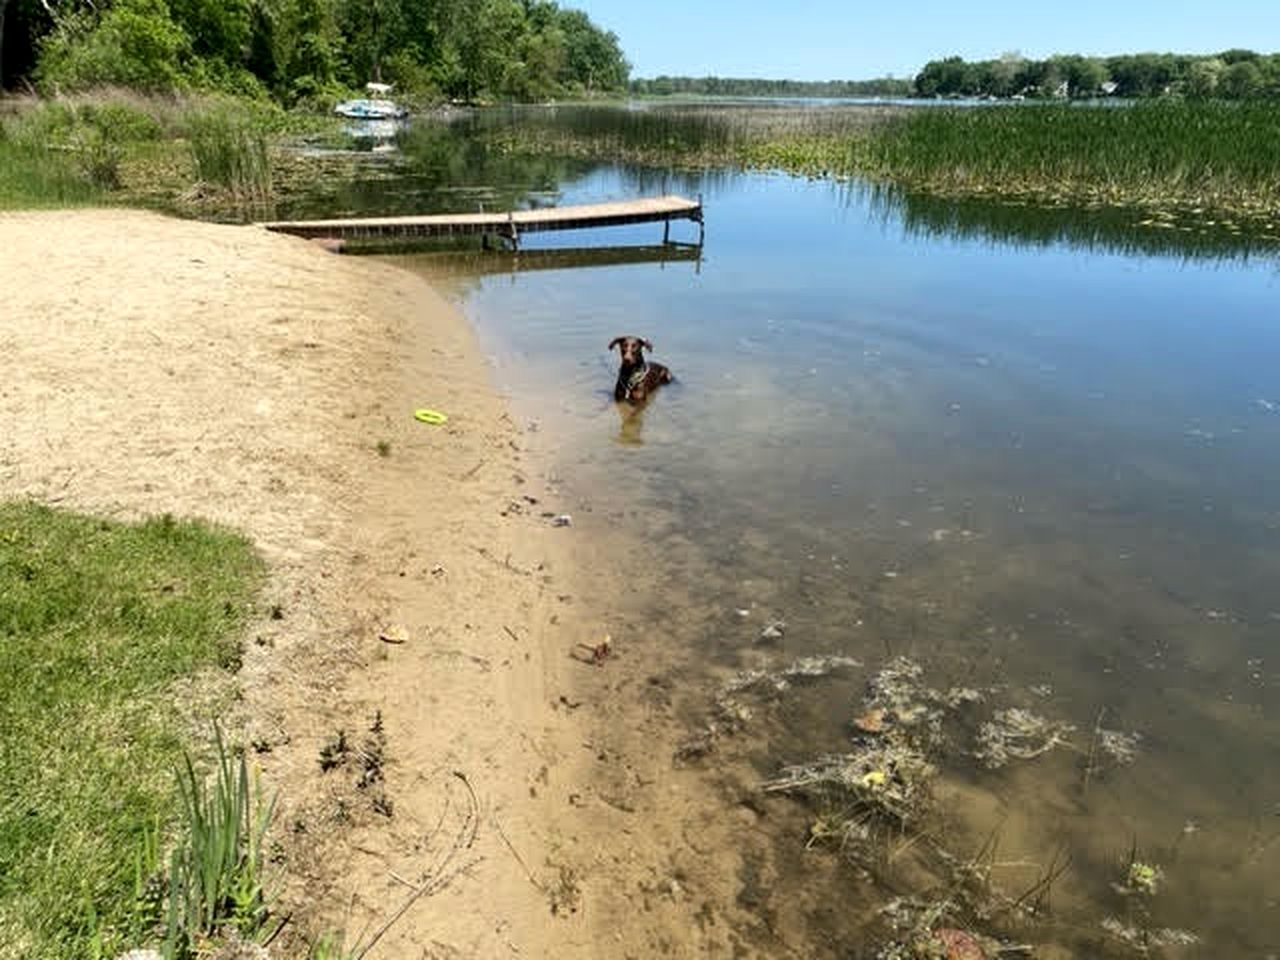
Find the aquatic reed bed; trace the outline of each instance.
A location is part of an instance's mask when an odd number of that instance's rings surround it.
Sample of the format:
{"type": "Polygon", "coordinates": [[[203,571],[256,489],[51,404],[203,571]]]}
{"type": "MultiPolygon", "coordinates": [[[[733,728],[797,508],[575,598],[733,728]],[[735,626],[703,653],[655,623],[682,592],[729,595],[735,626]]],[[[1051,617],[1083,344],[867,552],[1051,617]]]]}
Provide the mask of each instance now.
{"type": "Polygon", "coordinates": [[[215,186],[239,198],[250,199],[263,199],[271,195],[272,175],[267,132],[246,113],[219,106],[211,109],[193,111],[188,118],[188,138],[196,176],[202,183],[215,186]]]}
{"type": "Polygon", "coordinates": [[[670,164],[689,167],[741,166],[778,167],[799,172],[830,170],[832,163],[846,159],[845,146],[851,137],[861,137],[897,110],[890,108],[855,106],[779,106],[689,104],[657,107],[578,106],[555,108],[512,108],[465,121],[472,131],[509,151],[548,153],[650,164],[670,164]]]}
{"type": "Polygon", "coordinates": [[[1040,199],[1157,207],[1168,205],[1263,214],[1280,204],[1280,106],[1268,103],[1156,102],[1111,107],[1061,104],[914,110],[883,126],[872,139],[849,144],[849,166],[861,172],[918,188],[950,194],[1034,195],[1040,199]]]}
{"type": "Polygon", "coordinates": [[[942,196],[1018,199],[1053,205],[1127,207],[1148,211],[1153,229],[1171,229],[1162,217],[1169,210],[1224,228],[1269,226],[1280,203],[1280,105],[1264,102],[1188,102],[1171,100],[1126,104],[1005,104],[985,107],[824,105],[820,106],[699,104],[632,108],[609,107],[516,108],[467,119],[469,131],[508,152],[555,154],[656,166],[701,169],[728,167],[780,170],[806,176],[868,179],[942,196]]]}

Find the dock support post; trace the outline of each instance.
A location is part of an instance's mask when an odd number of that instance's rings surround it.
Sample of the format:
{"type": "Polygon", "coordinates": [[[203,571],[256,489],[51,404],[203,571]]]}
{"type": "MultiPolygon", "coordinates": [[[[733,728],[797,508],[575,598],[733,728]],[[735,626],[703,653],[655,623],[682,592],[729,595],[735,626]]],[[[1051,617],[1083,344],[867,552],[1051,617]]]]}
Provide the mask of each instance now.
{"type": "Polygon", "coordinates": [[[663,244],[665,245],[669,243],[669,238],[670,218],[664,219],[664,225],[663,244]]]}

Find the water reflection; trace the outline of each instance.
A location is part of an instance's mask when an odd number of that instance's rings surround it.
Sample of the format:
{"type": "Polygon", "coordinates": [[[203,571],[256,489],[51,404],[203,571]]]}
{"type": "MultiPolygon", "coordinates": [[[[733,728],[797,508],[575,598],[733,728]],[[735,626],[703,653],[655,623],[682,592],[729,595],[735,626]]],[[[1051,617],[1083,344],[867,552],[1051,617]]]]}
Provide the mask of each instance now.
{"type": "Polygon", "coordinates": [[[1226,220],[1206,222],[1201,218],[1172,214],[1154,216],[1148,211],[1110,207],[1087,208],[1044,206],[1024,200],[950,199],[883,185],[853,185],[849,192],[868,202],[884,224],[892,228],[900,227],[907,235],[960,240],[981,240],[996,245],[1043,248],[1057,246],[1089,251],[1195,260],[1236,260],[1244,262],[1261,257],[1274,261],[1280,250],[1280,235],[1226,220]]]}
{"type": "Polygon", "coordinates": [[[670,244],[557,248],[534,248],[518,250],[479,250],[472,244],[467,249],[426,252],[418,250],[416,259],[407,253],[415,248],[397,249],[389,245],[371,246],[359,252],[386,254],[406,254],[401,261],[406,267],[418,266],[435,279],[448,281],[477,280],[483,277],[518,274],[527,272],[598,268],[640,264],[657,264],[660,269],[669,264],[691,264],[695,273],[701,268],[702,248],[670,244]]]}
{"type": "Polygon", "coordinates": [[[624,402],[615,404],[619,419],[619,428],[616,438],[616,442],[624,446],[638,447],[643,445],[644,441],[642,436],[645,412],[647,408],[647,404],[636,406],[624,402]]]}

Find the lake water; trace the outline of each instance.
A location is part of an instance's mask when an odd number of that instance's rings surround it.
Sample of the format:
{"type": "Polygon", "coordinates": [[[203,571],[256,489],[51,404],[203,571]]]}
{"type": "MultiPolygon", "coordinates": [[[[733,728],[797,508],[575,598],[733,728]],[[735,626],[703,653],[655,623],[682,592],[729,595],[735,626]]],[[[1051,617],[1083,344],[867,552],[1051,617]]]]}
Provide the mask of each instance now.
{"type": "MultiPolygon", "coordinates": [[[[840,867],[841,850],[804,831],[871,808],[825,793],[773,797],[777,875],[795,890],[816,882],[954,905],[948,921],[1076,956],[1134,956],[1126,936],[1155,955],[1259,958],[1280,955],[1280,482],[1280,258],[1239,238],[1136,227],[1126,216],[951,204],[769,174],[690,175],[545,160],[517,169],[422,161],[414,197],[472,210],[475,202],[594,202],[669,191],[704,196],[707,240],[701,252],[657,247],[662,225],[526,237],[520,254],[435,253],[400,260],[438,281],[474,322],[519,419],[529,423],[573,501],[589,511],[574,532],[605,524],[633,538],[646,575],[636,581],[634,609],[688,656],[680,715],[694,741],[718,717],[719,749],[690,763],[713,789],[726,768],[762,783],[788,765],[855,750],[853,718],[865,710],[868,679],[901,656],[919,665],[929,688],[971,687],[983,701],[940,706],[929,742],[934,806],[917,820],[847,844],[840,867]],[[645,335],[678,379],[633,417],[612,403],[615,334],[645,335]],[[807,655],[854,657],[861,664],[766,695],[746,689],[751,711],[726,719],[714,691],[743,669],[774,669],[807,655]],[[1015,706],[1058,726],[1063,746],[992,769],[973,756],[985,725],[1015,706]],[[772,620],[786,621],[781,639],[759,640],[772,620]],[[1143,865],[1159,869],[1154,895],[1147,891],[1143,865]]],[[[795,921],[817,956],[856,956],[886,929],[884,915],[812,909],[795,921]]],[[[353,188],[365,209],[403,209],[407,178],[393,197],[374,186],[353,188]]],[[[675,223],[672,237],[696,237],[696,227],[675,223]]]]}

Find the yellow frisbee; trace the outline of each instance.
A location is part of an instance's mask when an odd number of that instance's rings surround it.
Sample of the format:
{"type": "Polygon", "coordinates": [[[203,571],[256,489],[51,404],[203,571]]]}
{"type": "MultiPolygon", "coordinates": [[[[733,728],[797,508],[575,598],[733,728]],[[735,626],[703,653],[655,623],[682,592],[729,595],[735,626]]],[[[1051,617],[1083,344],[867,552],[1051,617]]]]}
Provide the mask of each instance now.
{"type": "Polygon", "coordinates": [[[441,425],[447,422],[448,417],[444,413],[434,410],[425,408],[414,411],[414,418],[421,422],[432,425],[441,425]]]}

